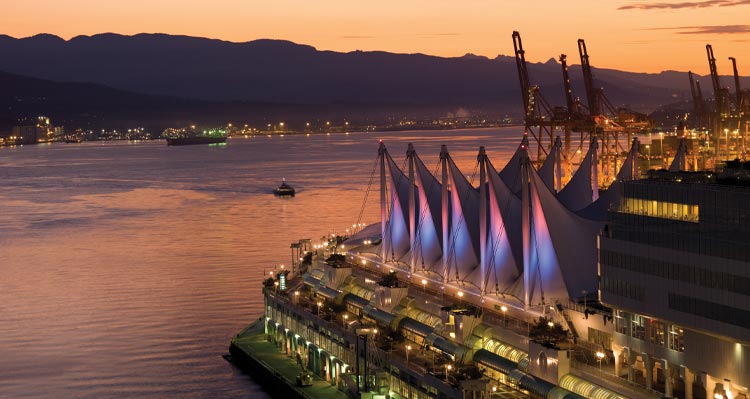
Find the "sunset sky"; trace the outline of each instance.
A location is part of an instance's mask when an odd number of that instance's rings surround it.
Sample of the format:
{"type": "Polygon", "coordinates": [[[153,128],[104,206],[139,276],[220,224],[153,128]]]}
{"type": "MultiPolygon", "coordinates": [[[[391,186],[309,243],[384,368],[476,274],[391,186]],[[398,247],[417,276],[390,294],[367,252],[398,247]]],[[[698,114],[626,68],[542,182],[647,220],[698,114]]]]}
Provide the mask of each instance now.
{"type": "Polygon", "coordinates": [[[750,0],[642,1],[613,0],[523,1],[477,0],[452,1],[438,0],[385,0],[373,1],[329,0],[279,0],[267,1],[245,0],[4,0],[0,21],[0,32],[15,37],[26,37],[41,33],[52,33],[67,39],[75,36],[109,32],[132,34],[146,32],[190,35],[239,42],[262,38],[285,39],[322,49],[339,51],[368,50],[455,56],[471,53],[493,57],[499,54],[512,55],[511,31],[520,30],[529,62],[543,61],[567,52],[571,61],[578,61],[576,39],[585,38],[593,66],[634,71],[691,70],[704,74],[708,72],[705,50],[706,42],[713,45],[721,74],[731,73],[727,57],[736,56],[741,75],[750,75],[750,0]]]}

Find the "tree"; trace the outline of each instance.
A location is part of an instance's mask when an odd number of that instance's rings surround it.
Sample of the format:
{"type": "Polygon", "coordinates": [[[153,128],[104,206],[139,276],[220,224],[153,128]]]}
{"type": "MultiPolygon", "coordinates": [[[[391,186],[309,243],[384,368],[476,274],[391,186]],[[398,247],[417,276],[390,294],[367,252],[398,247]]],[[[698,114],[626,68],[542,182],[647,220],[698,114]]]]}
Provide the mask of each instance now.
{"type": "Polygon", "coordinates": [[[568,337],[568,331],[564,329],[560,323],[552,323],[551,319],[549,319],[541,315],[538,320],[530,327],[530,332],[529,337],[534,341],[546,347],[553,348],[559,348],[559,343],[567,341],[568,337]]]}
{"type": "Polygon", "coordinates": [[[385,287],[394,288],[399,286],[399,280],[396,271],[391,271],[391,272],[383,276],[378,282],[378,284],[385,287]]]}

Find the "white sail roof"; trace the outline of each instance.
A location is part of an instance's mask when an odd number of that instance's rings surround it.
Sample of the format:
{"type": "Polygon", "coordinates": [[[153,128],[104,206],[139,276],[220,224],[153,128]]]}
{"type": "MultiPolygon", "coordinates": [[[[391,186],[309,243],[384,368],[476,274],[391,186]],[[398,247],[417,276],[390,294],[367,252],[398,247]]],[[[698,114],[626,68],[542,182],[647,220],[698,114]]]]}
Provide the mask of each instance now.
{"type": "Polygon", "coordinates": [[[521,215],[521,201],[500,178],[490,161],[487,158],[486,163],[487,168],[488,206],[488,220],[489,226],[486,247],[487,254],[484,264],[486,271],[483,292],[494,293],[507,292],[512,285],[518,278],[522,272],[521,215]]]}
{"type": "Polygon", "coordinates": [[[415,152],[413,160],[415,172],[415,183],[417,187],[416,213],[417,223],[416,244],[412,251],[417,271],[422,269],[441,273],[442,239],[441,184],[429,171],[415,152]]]}
{"type": "Polygon", "coordinates": [[[520,193],[521,187],[521,181],[520,177],[521,171],[521,158],[522,154],[528,147],[528,139],[525,134],[517,149],[502,171],[498,172],[500,177],[506,185],[510,188],[512,192],[517,194],[520,193]]]}
{"type": "Polygon", "coordinates": [[[640,145],[636,137],[633,142],[627,157],[620,169],[615,180],[598,199],[588,206],[576,212],[580,216],[590,220],[605,221],[607,217],[608,210],[613,206],[617,206],[623,194],[623,186],[622,182],[638,179],[638,149],[640,145]]]}
{"type": "Polygon", "coordinates": [[[545,185],[539,176],[532,168],[528,168],[530,176],[530,193],[532,248],[529,270],[532,274],[532,281],[537,288],[530,297],[531,304],[541,303],[543,294],[546,303],[551,303],[555,300],[565,300],[580,295],[582,290],[595,291],[597,287],[597,249],[596,238],[604,223],[584,219],[566,208],[545,185]]]}
{"type": "Polygon", "coordinates": [[[474,188],[454,163],[449,154],[446,161],[448,164],[448,176],[450,189],[450,234],[449,247],[446,252],[447,256],[447,279],[470,283],[481,288],[481,270],[479,270],[479,222],[478,217],[479,195],[478,190],[474,188]]]}
{"type": "Polygon", "coordinates": [[[550,190],[555,191],[555,176],[557,160],[559,156],[559,151],[558,151],[560,143],[559,137],[558,137],[552,149],[547,156],[541,167],[539,169],[538,173],[540,177],[550,190]]]}
{"type": "Polygon", "coordinates": [[[387,182],[388,186],[390,215],[388,221],[381,244],[384,248],[385,260],[402,260],[409,253],[409,243],[408,202],[409,181],[402,171],[395,163],[388,152],[386,150],[387,182]]]}
{"type": "Polygon", "coordinates": [[[576,211],[582,209],[589,205],[593,202],[594,196],[592,185],[592,166],[596,167],[593,163],[592,159],[597,148],[596,145],[591,145],[589,148],[585,157],[567,185],[559,192],[557,196],[560,202],[564,204],[569,210],[576,211]]]}

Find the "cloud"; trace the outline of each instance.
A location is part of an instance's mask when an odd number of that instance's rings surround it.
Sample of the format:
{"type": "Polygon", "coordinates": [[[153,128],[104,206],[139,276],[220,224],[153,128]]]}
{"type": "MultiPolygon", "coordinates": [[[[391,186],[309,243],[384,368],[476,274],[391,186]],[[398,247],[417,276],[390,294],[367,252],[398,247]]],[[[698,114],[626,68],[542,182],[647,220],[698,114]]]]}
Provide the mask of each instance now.
{"type": "Polygon", "coordinates": [[[649,30],[672,30],[679,34],[745,34],[750,33],[750,25],[717,25],[715,26],[687,26],[679,27],[657,28],[653,28],[649,30]]]}
{"type": "Polygon", "coordinates": [[[750,5],[750,0],[703,0],[701,1],[694,1],[670,3],[666,2],[650,3],[633,3],[619,7],[618,10],[650,10],[657,9],[690,9],[714,7],[726,7],[750,5]]]}

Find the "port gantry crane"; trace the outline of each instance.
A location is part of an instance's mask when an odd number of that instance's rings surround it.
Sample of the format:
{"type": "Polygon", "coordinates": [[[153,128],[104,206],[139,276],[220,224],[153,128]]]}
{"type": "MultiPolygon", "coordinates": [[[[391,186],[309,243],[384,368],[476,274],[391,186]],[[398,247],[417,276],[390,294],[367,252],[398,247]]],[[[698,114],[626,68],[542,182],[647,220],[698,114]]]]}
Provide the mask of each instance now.
{"type": "Polygon", "coordinates": [[[520,34],[514,30],[513,38],[516,62],[525,116],[525,130],[530,136],[530,147],[536,146],[535,152],[532,148],[528,149],[533,162],[538,165],[545,159],[554,144],[556,132],[561,132],[564,137],[564,146],[561,150],[562,158],[566,172],[566,181],[571,175],[572,154],[578,153],[595,136],[600,142],[601,155],[597,158],[601,161],[599,175],[602,179],[601,186],[607,186],[615,175],[619,164],[619,155],[628,151],[633,134],[651,126],[648,121],[617,110],[605,96],[602,88],[595,88],[591,65],[584,40],[578,39],[579,52],[587,98],[586,106],[573,96],[568,69],[566,54],[561,54],[559,58],[561,66],[566,105],[553,107],[543,97],[539,86],[531,84],[520,34]],[[574,132],[580,134],[580,145],[572,152],[571,137],[574,132]]]}
{"type": "Polygon", "coordinates": [[[517,70],[519,79],[522,101],[524,109],[524,121],[525,133],[531,136],[529,142],[531,146],[536,145],[536,158],[533,157],[533,152],[529,148],[529,153],[532,157],[532,161],[539,164],[546,158],[554,142],[554,132],[555,126],[551,117],[552,112],[546,101],[542,97],[538,86],[531,86],[524,51],[520,34],[517,30],[512,33],[517,70]],[[545,146],[545,139],[549,142],[545,146]]]}
{"type": "Polygon", "coordinates": [[[742,135],[741,146],[741,150],[744,155],[746,152],[746,144],[750,122],[750,95],[741,89],[736,60],[733,56],[728,58],[732,62],[735,86],[736,115],[737,123],[737,129],[738,131],[744,128],[744,134],[742,135]]]}
{"type": "Polygon", "coordinates": [[[555,142],[555,134],[560,131],[564,138],[564,146],[561,153],[566,172],[566,180],[570,178],[571,156],[571,137],[574,132],[581,132],[581,143],[583,143],[590,129],[586,128],[588,124],[587,118],[581,114],[579,105],[572,93],[565,54],[560,56],[566,100],[566,107],[552,107],[542,94],[539,86],[531,84],[520,33],[515,30],[512,35],[514,44],[515,55],[524,112],[524,125],[526,133],[531,136],[529,140],[530,147],[537,147],[528,151],[534,164],[538,166],[546,159],[555,142]]]}
{"type": "Polygon", "coordinates": [[[722,147],[721,141],[724,132],[724,155],[726,159],[730,159],[730,149],[728,131],[738,132],[744,128],[741,142],[736,151],[738,157],[740,157],[740,150],[745,154],[750,118],[750,101],[747,93],[741,90],[735,57],[729,57],[733,67],[735,90],[735,97],[733,99],[728,88],[722,86],[717,68],[716,60],[711,44],[707,44],[706,49],[713,88],[715,108],[710,114],[711,128],[717,152],[716,159],[721,158],[719,152],[722,147]]]}
{"type": "Polygon", "coordinates": [[[600,141],[601,154],[599,155],[602,185],[607,186],[615,177],[620,166],[620,156],[628,152],[633,135],[651,127],[651,122],[644,116],[640,116],[634,112],[616,108],[606,96],[602,87],[595,87],[593,74],[586,45],[584,39],[578,39],[578,46],[585,89],[587,98],[588,112],[591,127],[591,134],[600,141]]]}

